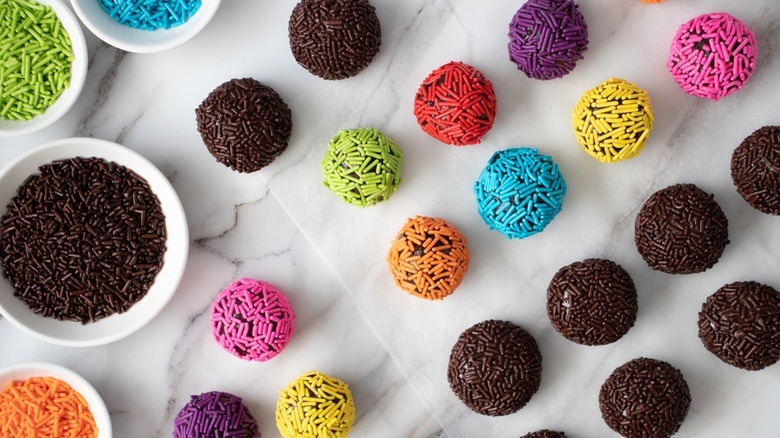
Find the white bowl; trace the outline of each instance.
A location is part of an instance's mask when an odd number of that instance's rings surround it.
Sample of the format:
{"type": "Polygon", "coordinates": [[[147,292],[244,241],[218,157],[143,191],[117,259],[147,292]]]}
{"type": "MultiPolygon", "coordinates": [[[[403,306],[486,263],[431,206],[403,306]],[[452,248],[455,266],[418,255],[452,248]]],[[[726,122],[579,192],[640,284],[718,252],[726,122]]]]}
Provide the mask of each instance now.
{"type": "Polygon", "coordinates": [[[183,24],[166,29],[160,29],[151,31],[129,27],[118,22],[102,9],[97,0],[71,0],[71,4],[79,17],[89,30],[102,40],[115,47],[129,52],[142,53],[152,53],[167,50],[180,45],[191,39],[204,28],[214,16],[222,0],[203,0],[198,10],[183,24]]]}
{"type": "Polygon", "coordinates": [[[115,162],[133,170],[147,181],[159,200],[165,219],[167,235],[163,265],[145,296],[124,313],[112,315],[91,323],[84,324],[72,321],[63,321],[34,314],[25,303],[13,295],[14,289],[5,277],[0,278],[0,313],[20,329],[38,338],[56,344],[68,346],[93,346],[113,342],[127,336],[143,327],[161,311],[173,295],[182,277],[188,254],[189,241],[187,223],[181,203],[175,191],[164,175],[150,162],[136,152],[112,142],[90,138],[69,138],[52,142],[31,150],[0,171],[0,216],[4,215],[10,200],[27,177],[38,172],[38,167],[56,160],[77,157],[96,157],[115,162]]]}
{"type": "Polygon", "coordinates": [[[67,383],[85,399],[96,423],[98,430],[97,438],[112,438],[112,427],[109,413],[103,400],[93,386],[86,380],[76,373],[64,367],[48,363],[37,362],[18,364],[0,369],[0,392],[10,382],[16,380],[25,380],[31,377],[52,377],[67,383]]]}
{"type": "Polygon", "coordinates": [[[79,22],[68,7],[60,0],[34,0],[39,3],[51,7],[70,36],[74,59],[71,65],[71,77],[69,85],[52,105],[47,108],[45,112],[26,121],[8,120],[0,119],[0,137],[20,136],[29,134],[49,126],[58,120],[71,108],[78,98],[82,90],[87,75],[88,53],[84,35],[79,22]]]}

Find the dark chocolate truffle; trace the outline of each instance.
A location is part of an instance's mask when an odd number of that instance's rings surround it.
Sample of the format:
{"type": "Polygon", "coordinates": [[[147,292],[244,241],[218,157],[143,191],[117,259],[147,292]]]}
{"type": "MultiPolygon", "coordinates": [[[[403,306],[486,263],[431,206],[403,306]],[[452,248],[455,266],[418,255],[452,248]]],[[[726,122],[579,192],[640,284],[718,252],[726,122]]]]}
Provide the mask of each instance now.
{"type": "Polygon", "coordinates": [[[764,126],[745,138],[733,153],[731,161],[731,175],[738,192],[751,206],[762,212],[774,215],[780,215],[780,126],[764,126]]]}
{"type": "Polygon", "coordinates": [[[722,287],[706,300],[699,315],[699,336],[706,348],[723,361],[733,366],[752,371],[763,369],[774,364],[780,360],[780,293],[771,287],[753,281],[732,283],[722,287]]]}
{"type": "Polygon", "coordinates": [[[501,416],[513,413],[524,407],[539,388],[541,382],[542,358],[536,342],[530,334],[520,327],[508,321],[489,320],[477,324],[464,331],[458,339],[451,352],[447,374],[451,389],[466,406],[479,414],[493,416],[501,416]]]}
{"type": "Polygon", "coordinates": [[[600,389],[599,398],[599,406],[604,420],[610,428],[627,438],[668,438],[678,431],[689,410],[691,399],[689,388],[681,372],[666,362],[647,358],[638,358],[618,367],[607,379],[600,389]]]}
{"type": "Polygon", "coordinates": [[[728,243],[728,220],[712,194],[708,194],[693,184],[677,184],[655,192],[644,204],[635,220],[635,244],[640,254],[652,269],[673,274],[685,274],[702,272],[712,267],[719,259],[728,243]]]}
{"type": "Polygon", "coordinates": [[[581,262],[575,262],[560,269],[554,276],[549,285],[547,292],[547,308],[548,316],[554,328],[567,339],[580,344],[589,345],[603,345],[618,341],[634,324],[638,309],[637,292],[631,277],[621,266],[609,260],[601,259],[587,259],[581,262]]]}
{"type": "Polygon", "coordinates": [[[292,128],[291,110],[279,95],[271,88],[252,78],[231,79],[212,91],[196,110],[197,128],[208,150],[218,161],[234,170],[247,173],[256,171],[268,165],[287,148],[292,128]]]}
{"type": "Polygon", "coordinates": [[[559,432],[551,431],[546,429],[538,431],[529,433],[519,438],[566,438],[566,436],[563,432],[559,432]]]}
{"type": "Polygon", "coordinates": [[[327,80],[338,80],[354,76],[365,68],[379,51],[381,43],[381,28],[375,9],[367,0],[301,0],[295,7],[290,18],[288,28],[291,51],[297,62],[313,74],[327,80]]]}

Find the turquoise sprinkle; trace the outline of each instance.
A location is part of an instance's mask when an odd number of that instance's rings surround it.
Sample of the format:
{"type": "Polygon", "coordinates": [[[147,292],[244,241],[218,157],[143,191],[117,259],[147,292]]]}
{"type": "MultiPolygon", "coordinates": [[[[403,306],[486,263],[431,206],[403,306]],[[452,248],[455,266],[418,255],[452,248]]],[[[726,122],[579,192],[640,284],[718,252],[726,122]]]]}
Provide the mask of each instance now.
{"type": "Polygon", "coordinates": [[[166,29],[183,24],[201,7],[201,0],[97,0],[103,10],[119,23],[131,27],[144,30],[166,29]]]}
{"type": "Polygon", "coordinates": [[[538,153],[537,149],[527,148],[511,148],[494,153],[481,173],[474,186],[479,214],[491,229],[496,229],[509,238],[524,238],[542,231],[561,210],[566,190],[566,183],[556,163],[549,156],[538,153]]]}

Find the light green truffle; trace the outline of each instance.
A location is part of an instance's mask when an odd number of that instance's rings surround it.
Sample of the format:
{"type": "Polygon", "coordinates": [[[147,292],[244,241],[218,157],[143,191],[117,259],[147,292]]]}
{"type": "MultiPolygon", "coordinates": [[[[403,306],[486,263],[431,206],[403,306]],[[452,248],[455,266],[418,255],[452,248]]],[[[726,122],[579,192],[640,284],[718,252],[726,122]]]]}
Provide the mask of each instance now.
{"type": "Polygon", "coordinates": [[[402,152],[391,138],[373,128],[359,128],[339,131],[331,140],[322,162],[324,185],[337,195],[346,203],[363,207],[374,205],[389,198],[401,183],[402,152]]]}

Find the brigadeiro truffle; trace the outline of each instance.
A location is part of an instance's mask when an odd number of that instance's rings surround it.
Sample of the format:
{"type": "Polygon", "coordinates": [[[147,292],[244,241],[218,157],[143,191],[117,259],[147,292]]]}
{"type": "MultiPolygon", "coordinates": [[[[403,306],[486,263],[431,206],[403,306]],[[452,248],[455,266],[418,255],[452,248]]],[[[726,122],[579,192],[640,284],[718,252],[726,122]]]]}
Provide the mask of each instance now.
{"type": "Polygon", "coordinates": [[[213,391],[201,394],[197,396],[191,396],[191,401],[181,409],[174,419],[174,425],[173,438],[216,437],[258,438],[260,435],[257,422],[242,402],[241,398],[226,392],[213,391]]]}
{"type": "Polygon", "coordinates": [[[505,321],[489,320],[474,325],[463,332],[452,349],[449,361],[447,375],[450,386],[455,395],[470,409],[482,415],[501,416],[513,413],[524,407],[539,388],[541,382],[542,366],[542,357],[535,340],[528,332],[513,323],[505,321]]]}
{"type": "Polygon", "coordinates": [[[443,219],[419,216],[407,220],[406,224],[401,228],[392,244],[387,257],[391,272],[397,285],[412,295],[430,300],[442,299],[452,294],[461,282],[468,268],[470,259],[466,239],[458,230],[443,219]]]}
{"type": "Polygon", "coordinates": [[[731,175],[738,192],[751,206],[767,214],[780,215],[780,126],[764,126],[751,134],[737,147],[733,153],[731,161],[731,175]]]}
{"type": "Polygon", "coordinates": [[[519,438],[567,438],[563,432],[557,432],[548,430],[543,430],[538,431],[529,433],[519,438]]]}
{"type": "Polygon", "coordinates": [[[225,350],[242,359],[263,362],[275,357],[286,347],[295,329],[295,315],[287,297],[272,284],[247,278],[243,278],[232,283],[218,295],[212,307],[211,318],[212,332],[215,339],[225,350]]]}
{"type": "Polygon", "coordinates": [[[679,86],[687,93],[695,96],[717,100],[739,90],[751,76],[756,69],[757,46],[754,34],[743,22],[724,12],[701,15],[681,25],[673,39],[667,66],[679,86]]]}
{"type": "Polygon", "coordinates": [[[708,194],[693,184],[677,184],[655,192],[645,203],[635,219],[635,243],[639,253],[651,269],[673,274],[685,274],[702,272],[712,267],[719,259],[728,243],[728,220],[712,194],[708,194]]]}
{"type": "Polygon", "coordinates": [[[646,91],[625,80],[612,78],[584,93],[572,112],[572,126],[577,141],[588,154],[602,162],[611,163],[635,157],[643,149],[653,125],[653,114],[650,99],[646,91]]]}
{"type": "Polygon", "coordinates": [[[414,102],[414,114],[420,127],[431,136],[447,144],[459,146],[477,144],[493,125],[497,109],[497,102],[492,83],[477,69],[467,64],[453,61],[436,69],[427,76],[418,89],[414,102]]]}
{"type": "Polygon", "coordinates": [[[317,371],[311,371],[301,375],[287,386],[281,390],[276,409],[276,425],[283,438],[318,437],[343,438],[349,434],[355,419],[355,406],[352,394],[347,384],[338,378],[332,377],[317,371]]]}
{"type": "Polygon", "coordinates": [[[748,370],[760,370],[774,364],[780,360],[780,293],[769,286],[755,282],[737,282],[723,286],[706,300],[699,315],[699,336],[706,348],[723,361],[733,366],[748,370]]]}
{"type": "Polygon", "coordinates": [[[587,259],[563,267],[555,274],[547,289],[547,314],[554,328],[567,339],[580,344],[589,345],[603,345],[618,341],[634,324],[638,309],[637,292],[631,277],[621,266],[609,260],[601,259],[587,259]]]}
{"type": "Polygon", "coordinates": [[[302,0],[295,7],[290,17],[288,27],[290,48],[294,57],[299,64],[313,74],[327,80],[339,80],[354,76],[367,67],[381,48],[381,26],[374,7],[366,0],[302,0]]]}
{"type": "Polygon", "coordinates": [[[237,171],[247,173],[257,171],[268,165],[287,148],[292,128],[291,110],[279,95],[271,88],[252,78],[231,79],[212,91],[196,110],[197,128],[207,148],[217,161],[237,171]]]}
{"type": "Polygon", "coordinates": [[[691,394],[681,371],[664,361],[646,358],[637,358],[619,367],[609,376],[601,387],[599,395],[599,406],[604,420],[610,428],[627,438],[668,438],[678,431],[688,412],[691,402],[691,394]]]}
{"type": "Polygon", "coordinates": [[[527,0],[515,14],[509,26],[509,50],[510,60],[516,63],[518,68],[530,78],[545,80],[562,77],[573,70],[577,61],[583,59],[583,54],[588,48],[588,28],[582,14],[573,0],[527,0]]]}
{"type": "Polygon", "coordinates": [[[537,149],[525,148],[510,148],[495,152],[479,176],[474,186],[479,214],[490,228],[498,230],[508,238],[524,238],[542,231],[561,210],[566,190],[566,183],[557,165],[550,156],[539,154],[537,149]]]}

